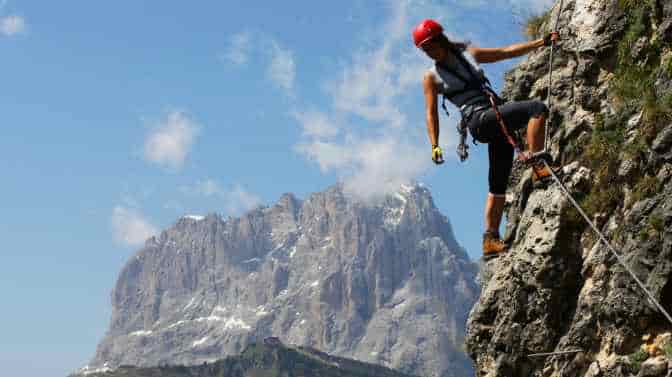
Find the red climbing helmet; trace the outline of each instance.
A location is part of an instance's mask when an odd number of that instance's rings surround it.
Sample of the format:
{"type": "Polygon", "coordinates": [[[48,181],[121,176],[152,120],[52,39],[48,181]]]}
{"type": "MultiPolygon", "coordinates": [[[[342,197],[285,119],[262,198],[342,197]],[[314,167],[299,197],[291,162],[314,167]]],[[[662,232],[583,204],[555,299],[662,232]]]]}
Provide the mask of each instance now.
{"type": "Polygon", "coordinates": [[[420,47],[422,44],[435,37],[442,34],[443,30],[442,26],[437,22],[430,19],[426,19],[421,22],[413,31],[413,37],[416,47],[420,47]]]}

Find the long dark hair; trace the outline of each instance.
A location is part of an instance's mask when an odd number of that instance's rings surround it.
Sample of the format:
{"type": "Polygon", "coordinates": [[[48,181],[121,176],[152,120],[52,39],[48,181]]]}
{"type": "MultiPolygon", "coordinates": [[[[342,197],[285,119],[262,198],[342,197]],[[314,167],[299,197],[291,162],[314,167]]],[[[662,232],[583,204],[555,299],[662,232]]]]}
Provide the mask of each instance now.
{"type": "Polygon", "coordinates": [[[454,52],[460,52],[466,50],[470,43],[468,41],[462,42],[451,41],[445,34],[441,34],[435,38],[440,44],[442,46],[454,52]]]}

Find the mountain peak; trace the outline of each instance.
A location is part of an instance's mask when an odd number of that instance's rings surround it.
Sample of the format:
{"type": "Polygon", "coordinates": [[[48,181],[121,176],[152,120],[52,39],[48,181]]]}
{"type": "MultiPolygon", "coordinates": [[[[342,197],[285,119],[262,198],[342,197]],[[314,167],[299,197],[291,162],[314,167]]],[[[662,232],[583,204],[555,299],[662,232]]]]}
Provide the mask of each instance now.
{"type": "Polygon", "coordinates": [[[125,364],[151,366],[170,360],[172,364],[193,364],[242,352],[255,338],[276,337],[282,341],[404,370],[428,374],[433,365],[442,365],[443,370],[469,371],[465,355],[455,352],[463,335],[460,329],[477,294],[476,268],[455,240],[449,223],[433,205],[429,191],[420,184],[401,186],[382,203],[371,205],[352,200],[337,184],[302,201],[291,194],[283,194],[276,204],[224,221],[214,214],[199,219],[184,217],[130,260],[121,272],[113,293],[111,326],[90,368],[113,367],[125,364]],[[433,351],[416,355],[413,360],[402,357],[418,347],[427,347],[433,351]],[[454,360],[447,364],[440,360],[454,360]]]}

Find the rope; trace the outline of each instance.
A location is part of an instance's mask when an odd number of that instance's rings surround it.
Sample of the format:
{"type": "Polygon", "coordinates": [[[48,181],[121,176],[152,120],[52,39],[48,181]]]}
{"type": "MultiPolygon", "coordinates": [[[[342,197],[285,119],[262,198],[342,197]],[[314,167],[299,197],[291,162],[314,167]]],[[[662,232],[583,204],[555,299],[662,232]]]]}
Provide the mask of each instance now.
{"type": "MultiPolygon", "coordinates": [[[[551,114],[552,104],[552,94],[551,96],[552,80],[553,63],[554,53],[554,49],[556,42],[552,40],[551,45],[550,53],[549,74],[549,83],[547,97],[548,100],[547,105],[549,111],[549,115],[551,114]]],[[[543,151],[547,150],[549,136],[550,130],[549,132],[550,118],[548,123],[545,128],[545,133],[543,151]]],[[[560,17],[563,7],[564,0],[561,0],[560,5],[554,27],[552,30],[556,32],[559,23],[560,17]]]]}
{"type": "Polygon", "coordinates": [[[484,89],[484,93],[488,95],[492,108],[496,115],[497,120],[501,130],[508,142],[514,149],[518,155],[518,161],[525,163],[531,161],[532,154],[525,153],[520,145],[516,140],[510,133],[501,113],[497,105],[495,96],[490,90],[484,89]]]}
{"type": "Polygon", "coordinates": [[[555,181],[560,187],[565,195],[593,230],[599,237],[603,244],[607,246],[608,250],[615,256],[617,260],[626,270],[629,273],[639,286],[647,295],[649,299],[672,325],[672,317],[664,308],[628,266],[622,258],[611,245],[607,240],[601,231],[599,231],[580,206],[572,196],[545,160],[542,160],[545,166],[549,171],[555,181]]]}

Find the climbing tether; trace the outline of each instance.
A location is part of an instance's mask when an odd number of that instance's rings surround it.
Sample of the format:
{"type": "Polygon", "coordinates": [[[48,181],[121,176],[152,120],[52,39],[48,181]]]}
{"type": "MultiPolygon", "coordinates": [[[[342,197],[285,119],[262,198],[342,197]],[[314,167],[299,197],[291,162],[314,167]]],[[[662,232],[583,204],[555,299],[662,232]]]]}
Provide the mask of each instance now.
{"type": "Polygon", "coordinates": [[[495,97],[490,91],[486,91],[486,95],[487,94],[492,107],[496,115],[496,118],[502,132],[505,136],[507,140],[514,148],[518,155],[519,161],[526,161],[529,157],[523,152],[521,147],[514,137],[510,134],[499,109],[496,102],[495,97]]]}

